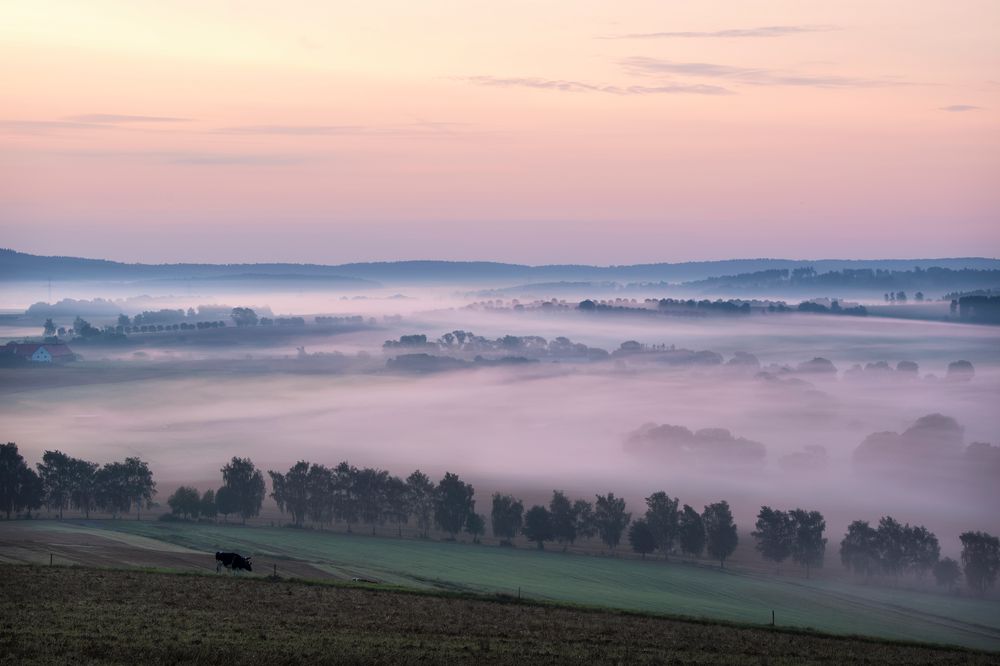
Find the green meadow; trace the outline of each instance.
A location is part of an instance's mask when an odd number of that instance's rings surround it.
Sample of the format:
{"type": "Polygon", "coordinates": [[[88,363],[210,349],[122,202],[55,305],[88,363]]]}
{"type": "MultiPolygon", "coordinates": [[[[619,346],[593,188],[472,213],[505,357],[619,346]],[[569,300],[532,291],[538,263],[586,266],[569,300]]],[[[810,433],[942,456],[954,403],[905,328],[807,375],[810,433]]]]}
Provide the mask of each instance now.
{"type": "Polygon", "coordinates": [[[68,523],[38,522],[35,529],[89,532],[121,540],[132,538],[137,549],[156,541],[205,552],[205,567],[213,567],[215,550],[231,550],[254,556],[255,575],[270,574],[276,564],[280,576],[284,562],[297,559],[338,577],[364,577],[406,587],[520,595],[526,598],[746,623],[769,624],[773,610],[777,625],[820,630],[825,632],[955,644],[1000,651],[1000,602],[830,580],[806,580],[684,563],[569,554],[552,551],[382,537],[326,531],[162,522],[94,520],[68,523]]]}

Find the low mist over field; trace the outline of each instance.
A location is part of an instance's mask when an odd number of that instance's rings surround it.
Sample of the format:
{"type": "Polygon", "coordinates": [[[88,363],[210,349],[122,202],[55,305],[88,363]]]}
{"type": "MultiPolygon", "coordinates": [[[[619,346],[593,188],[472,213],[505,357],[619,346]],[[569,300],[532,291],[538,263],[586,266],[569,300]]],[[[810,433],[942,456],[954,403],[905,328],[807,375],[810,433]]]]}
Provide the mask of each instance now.
{"type": "MultiPolygon", "coordinates": [[[[473,481],[482,507],[493,490],[514,490],[542,500],[556,487],[584,497],[613,490],[638,508],[644,496],[663,488],[695,506],[727,498],[740,525],[750,526],[761,503],[823,509],[836,532],[852,520],[891,513],[901,520],[931,524],[944,536],[972,528],[998,530],[1000,416],[994,406],[1000,391],[1000,328],[949,320],[949,303],[937,301],[945,317],[850,316],[768,308],[775,300],[754,301],[750,310],[727,315],[704,309],[682,310],[644,299],[612,297],[604,308],[586,309],[575,299],[486,299],[458,284],[389,284],[334,291],[292,291],[272,283],[261,292],[240,281],[240,288],[186,295],[181,291],[142,296],[131,283],[58,282],[59,298],[10,316],[0,333],[17,339],[49,317],[60,327],[73,324],[75,311],[104,334],[68,341],[81,360],[60,367],[7,370],[0,409],[7,440],[16,441],[30,460],[53,448],[99,462],[134,455],[148,461],[164,489],[187,482],[212,488],[219,468],[233,456],[250,456],[261,468],[283,470],[300,459],[332,465],[344,460],[405,475],[417,467],[435,476],[452,470],[473,481]],[[874,457],[858,450],[864,442],[906,432],[928,416],[941,414],[920,458],[898,440],[874,457]],[[234,326],[232,307],[255,307],[256,326],[234,326]],[[177,327],[176,322],[223,319],[222,328],[177,327]],[[167,323],[143,332],[131,324],[158,318],[167,323]],[[130,331],[114,336],[119,314],[125,314],[130,331]],[[973,371],[952,365],[967,360],[973,371]]],[[[829,303],[836,292],[815,293],[829,303]]]]}

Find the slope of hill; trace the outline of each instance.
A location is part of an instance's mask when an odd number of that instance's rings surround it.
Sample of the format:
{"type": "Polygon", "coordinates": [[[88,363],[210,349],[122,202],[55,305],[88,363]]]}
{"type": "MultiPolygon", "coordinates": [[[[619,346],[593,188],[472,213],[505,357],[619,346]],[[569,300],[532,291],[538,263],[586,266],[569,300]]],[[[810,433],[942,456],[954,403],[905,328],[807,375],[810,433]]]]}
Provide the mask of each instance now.
{"type": "Polygon", "coordinates": [[[777,626],[813,629],[843,635],[863,634],[892,639],[958,644],[985,649],[1000,649],[1000,602],[830,580],[808,580],[684,563],[573,555],[524,549],[354,535],[328,531],[126,520],[20,521],[0,525],[0,559],[44,563],[54,551],[57,562],[107,566],[117,563],[167,567],[183,571],[214,571],[213,552],[230,549],[254,556],[255,575],[270,573],[275,564],[279,574],[347,579],[360,577],[424,591],[454,591],[490,595],[499,593],[538,600],[756,624],[769,623],[773,609],[777,626]],[[18,544],[13,551],[5,543],[18,544]]]}
{"type": "Polygon", "coordinates": [[[367,587],[210,575],[183,575],[145,571],[2,565],[0,569],[0,651],[9,663],[231,663],[254,664],[295,663],[408,663],[416,661],[498,663],[777,663],[853,662],[914,664],[993,663],[996,655],[966,650],[726,624],[718,624],[528,602],[443,593],[428,594],[367,587]]]}

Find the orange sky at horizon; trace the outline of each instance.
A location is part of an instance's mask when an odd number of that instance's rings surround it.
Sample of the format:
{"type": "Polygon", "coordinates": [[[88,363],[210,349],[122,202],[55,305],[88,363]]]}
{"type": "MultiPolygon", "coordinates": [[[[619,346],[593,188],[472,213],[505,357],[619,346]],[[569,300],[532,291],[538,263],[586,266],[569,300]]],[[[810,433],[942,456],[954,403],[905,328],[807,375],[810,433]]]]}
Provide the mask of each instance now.
{"type": "Polygon", "coordinates": [[[1000,6],[997,2],[614,2],[304,2],[38,2],[0,1],[0,244],[24,251],[143,261],[349,261],[424,258],[549,262],[629,263],[757,256],[862,258],[1000,255],[1000,49],[996,35],[1000,6]]]}

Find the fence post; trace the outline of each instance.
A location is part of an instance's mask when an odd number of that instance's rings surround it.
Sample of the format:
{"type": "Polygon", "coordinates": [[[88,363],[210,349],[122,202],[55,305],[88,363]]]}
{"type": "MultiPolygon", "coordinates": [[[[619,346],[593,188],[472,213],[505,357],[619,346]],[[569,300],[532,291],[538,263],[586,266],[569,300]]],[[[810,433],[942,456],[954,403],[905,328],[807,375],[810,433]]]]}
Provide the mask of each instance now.
{"type": "Polygon", "coordinates": [[[273,574],[274,578],[277,578],[277,570],[276,563],[274,563],[273,566],[274,567],[273,574]]]}
{"type": "Polygon", "coordinates": [[[54,565],[53,564],[53,555],[54,554],[50,553],[50,566],[54,565]]]}
{"type": "Polygon", "coordinates": [[[775,612],[772,608],[771,614],[772,614],[771,622],[771,626],[775,626],[775,612]]]}

